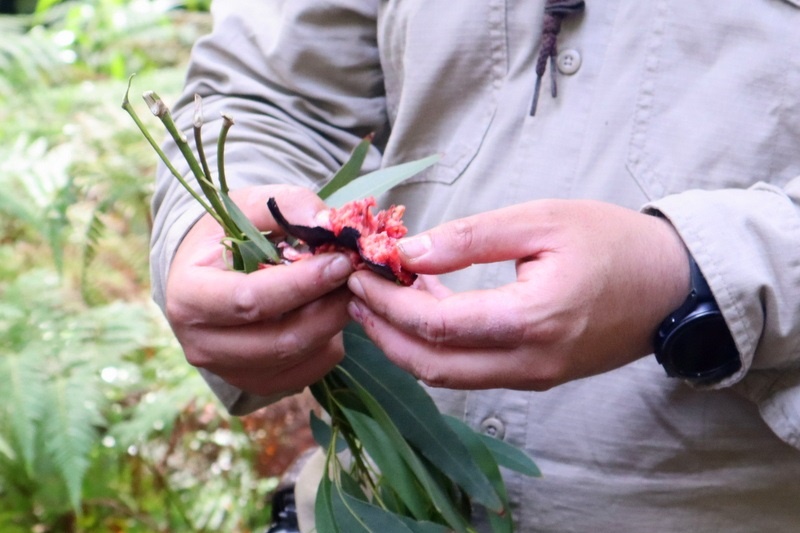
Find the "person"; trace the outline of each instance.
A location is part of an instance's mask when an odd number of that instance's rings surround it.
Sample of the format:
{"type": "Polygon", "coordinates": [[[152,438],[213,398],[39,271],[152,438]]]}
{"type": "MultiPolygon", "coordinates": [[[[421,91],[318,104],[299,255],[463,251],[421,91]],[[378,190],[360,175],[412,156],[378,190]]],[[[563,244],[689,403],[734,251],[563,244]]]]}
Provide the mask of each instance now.
{"type": "Polygon", "coordinates": [[[223,111],[236,120],[227,141],[226,168],[237,202],[262,230],[279,231],[264,205],[273,196],[292,223],[311,225],[326,206],[314,193],[366,134],[377,134],[365,168],[374,169],[438,153],[441,161],[380,199],[405,206],[410,235],[400,246],[405,265],[423,276],[416,287],[399,287],[367,271],[353,272],[343,256],[327,254],[246,275],[226,270],[220,251],[221,231],[165,171],[159,174],[153,199],[152,287],[191,363],[198,367],[231,414],[244,414],[300,390],[322,376],[342,357],[341,328],[356,319],[392,360],[424,381],[442,410],[459,416],[475,428],[527,450],[544,472],[541,479],[506,476],[518,531],[792,531],[800,521],[800,67],[800,0],[587,1],[583,10],[558,18],[561,32],[543,29],[560,2],[488,0],[228,0],[214,3],[215,29],[194,48],[184,93],[174,108],[179,125],[191,128],[194,94],[203,96],[209,144],[215,142],[217,117],[223,111]],[[701,324],[690,338],[681,309],[695,311],[689,294],[701,294],[699,272],[709,287],[712,313],[723,320],[723,331],[710,332],[701,324]],[[706,353],[715,353],[724,336],[733,344],[737,359],[708,371],[706,353]],[[682,341],[669,351],[656,332],[681,326],[682,341]],[[552,41],[543,76],[536,75],[543,35],[552,41]],[[541,88],[533,115],[531,105],[536,85],[541,88]],[[663,365],[650,354],[660,346],[663,365]]]}

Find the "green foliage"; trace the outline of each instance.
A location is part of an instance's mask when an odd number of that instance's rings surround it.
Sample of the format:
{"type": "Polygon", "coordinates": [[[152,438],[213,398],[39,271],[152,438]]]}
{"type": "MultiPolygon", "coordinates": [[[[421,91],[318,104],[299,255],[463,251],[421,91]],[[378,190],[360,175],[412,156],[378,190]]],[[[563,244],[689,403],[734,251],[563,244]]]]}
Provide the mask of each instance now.
{"type": "MultiPolygon", "coordinates": [[[[11,428],[5,439],[24,468],[24,476],[2,476],[14,481],[3,488],[22,499],[27,496],[29,502],[48,501],[47,510],[59,513],[78,508],[84,476],[89,465],[89,455],[103,420],[101,413],[107,407],[100,381],[100,371],[109,364],[115,364],[125,353],[142,346],[149,335],[139,306],[119,304],[94,308],[72,309],[67,295],[61,293],[58,277],[47,271],[35,270],[21,275],[4,289],[0,351],[0,394],[5,400],[0,413],[1,427],[11,428]]],[[[3,463],[0,467],[7,472],[20,463],[3,463]]]]}
{"type": "Polygon", "coordinates": [[[499,465],[510,466],[529,475],[538,475],[537,465],[521,451],[501,441],[488,445],[479,434],[460,421],[441,415],[433,401],[413,377],[391,364],[358,326],[350,325],[344,331],[345,359],[321,382],[312,386],[313,393],[330,417],[330,429],[321,428],[318,420],[315,435],[323,437],[319,443],[327,448],[327,470],[330,474],[322,478],[315,505],[316,525],[320,532],[426,532],[457,531],[461,533],[475,533],[470,523],[473,504],[485,508],[494,533],[511,533],[514,529],[499,465]],[[352,460],[349,466],[340,458],[335,438],[346,440],[352,460]]]}
{"type": "Polygon", "coordinates": [[[18,91],[39,85],[53,85],[63,81],[67,74],[63,60],[59,55],[60,50],[47,33],[41,30],[27,30],[27,24],[16,20],[18,17],[0,17],[0,33],[4,36],[0,41],[0,101],[18,91]]]}
{"type": "Polygon", "coordinates": [[[201,377],[187,363],[162,316],[149,301],[148,270],[149,204],[156,161],[118,105],[129,73],[138,70],[142,81],[168,95],[180,90],[189,43],[210,27],[206,16],[160,2],[95,0],[80,2],[41,2],[33,15],[0,17],[0,234],[0,444],[0,532],[55,531],[246,531],[265,526],[265,499],[276,480],[259,476],[254,468],[255,443],[239,422],[222,413],[201,377]]]}
{"type": "Polygon", "coordinates": [[[207,10],[209,2],[169,2],[150,0],[96,0],[68,1],[40,0],[33,15],[0,16],[0,103],[17,93],[34,87],[38,88],[105,78],[124,80],[136,72],[144,72],[177,64],[186,58],[186,50],[206,28],[206,18],[202,12],[207,10]]]}
{"type": "MultiPolygon", "coordinates": [[[[476,505],[486,510],[493,533],[512,533],[514,528],[500,465],[520,466],[519,471],[538,476],[537,466],[519,450],[502,443],[490,445],[464,423],[444,417],[415,378],[391,363],[357,324],[350,324],[343,332],[345,358],[328,374],[309,389],[330,418],[330,427],[313,413],[309,421],[317,442],[327,450],[324,472],[318,488],[315,506],[315,525],[321,533],[390,531],[436,533],[447,531],[474,533],[472,509],[476,505]],[[339,456],[345,451],[349,466],[339,456]]],[[[197,192],[163,151],[130,102],[130,83],[121,104],[167,169],[193,198],[223,229],[232,268],[250,274],[264,265],[279,263],[278,245],[254,226],[229,197],[224,164],[224,143],[233,119],[225,115],[218,138],[216,179],[208,165],[202,140],[202,99],[196,95],[193,131],[197,153],[188,142],[186,132],[179,131],[166,104],[153,89],[142,94],[148,109],[158,118],[181,153],[201,191],[197,192]]],[[[372,139],[366,138],[355,148],[350,157],[317,194],[330,205],[339,207],[348,202],[386,191],[436,162],[437,156],[382,169],[361,177],[360,172],[372,139]]],[[[290,235],[314,245],[312,229],[292,227],[280,214],[273,197],[267,205],[275,220],[290,235]]]]}

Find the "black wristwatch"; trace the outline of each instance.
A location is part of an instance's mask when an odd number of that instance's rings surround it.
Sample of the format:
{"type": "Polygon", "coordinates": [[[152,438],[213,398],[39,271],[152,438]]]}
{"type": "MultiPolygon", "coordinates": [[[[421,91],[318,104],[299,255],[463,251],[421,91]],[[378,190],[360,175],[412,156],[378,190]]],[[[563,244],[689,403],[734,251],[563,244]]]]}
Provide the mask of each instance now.
{"type": "Polygon", "coordinates": [[[690,255],[691,290],[685,302],[662,322],[657,331],[654,344],[657,361],[664,367],[668,376],[681,378],[699,384],[715,382],[733,374],[741,368],[741,358],[730,331],[714,298],[709,286],[694,259],[690,255]]]}

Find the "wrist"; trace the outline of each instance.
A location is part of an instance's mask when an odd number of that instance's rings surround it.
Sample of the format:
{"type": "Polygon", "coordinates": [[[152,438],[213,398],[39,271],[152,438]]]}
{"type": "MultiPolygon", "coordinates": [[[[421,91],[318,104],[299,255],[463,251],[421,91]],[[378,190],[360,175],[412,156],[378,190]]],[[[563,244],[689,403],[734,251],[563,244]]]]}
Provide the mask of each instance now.
{"type": "Polygon", "coordinates": [[[658,265],[659,273],[657,281],[659,288],[658,294],[659,298],[656,304],[658,308],[656,325],[660,325],[664,318],[680,306],[685,300],[691,289],[690,268],[691,257],[689,252],[674,226],[665,218],[656,213],[656,217],[651,217],[657,222],[656,229],[660,234],[659,242],[660,246],[657,257],[660,264],[658,265]]]}

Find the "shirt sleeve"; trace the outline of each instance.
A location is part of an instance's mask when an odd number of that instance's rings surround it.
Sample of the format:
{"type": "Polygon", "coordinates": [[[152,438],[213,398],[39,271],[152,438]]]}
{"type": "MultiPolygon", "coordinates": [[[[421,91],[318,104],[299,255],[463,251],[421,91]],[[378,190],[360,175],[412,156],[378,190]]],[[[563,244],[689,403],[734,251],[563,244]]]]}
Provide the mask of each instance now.
{"type": "MultiPolygon", "coordinates": [[[[339,167],[362,138],[386,128],[385,98],[376,37],[377,1],[339,0],[320,2],[309,0],[229,0],[213,3],[214,29],[194,46],[184,91],[173,109],[174,120],[191,141],[195,94],[201,96],[204,116],[203,141],[210,168],[216,168],[216,142],[224,112],[236,122],[228,134],[225,153],[226,176],[231,189],[270,183],[287,183],[316,188],[339,167]]],[[[175,178],[163,166],[158,169],[152,206],[154,221],[151,243],[151,278],[154,301],[164,310],[166,281],[172,258],[183,237],[203,212],[175,178]]],[[[231,413],[245,414],[277,398],[256,398],[235,388],[208,372],[201,373],[231,413]]],[[[184,176],[190,173],[173,142],[164,144],[165,153],[184,176]]],[[[365,170],[377,167],[381,157],[375,147],[365,161],[365,170]]]]}
{"type": "Polygon", "coordinates": [[[746,190],[689,191],[663,198],[646,206],[644,210],[655,210],[667,217],[676,229],[707,279],[742,356],[742,369],[714,386],[719,387],[731,386],[756,404],[768,425],[786,442],[800,449],[800,176],[783,187],[759,183],[746,190]]]}

